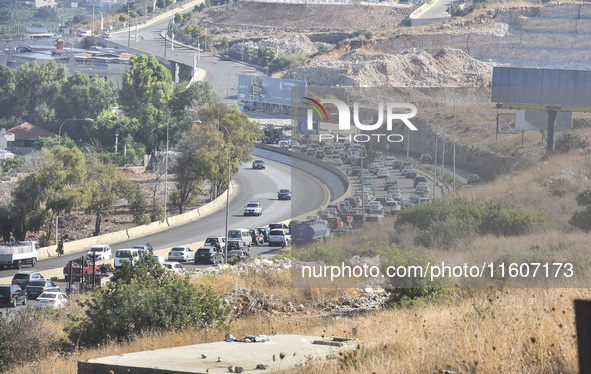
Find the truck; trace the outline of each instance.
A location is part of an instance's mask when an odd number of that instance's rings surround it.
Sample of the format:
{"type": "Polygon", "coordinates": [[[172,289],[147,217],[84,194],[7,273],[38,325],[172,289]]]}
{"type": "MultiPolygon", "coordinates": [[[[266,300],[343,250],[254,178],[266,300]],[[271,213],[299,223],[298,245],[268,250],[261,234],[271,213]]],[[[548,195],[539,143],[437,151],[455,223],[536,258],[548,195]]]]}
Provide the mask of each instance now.
{"type": "Polygon", "coordinates": [[[292,239],[294,243],[304,243],[318,241],[330,237],[330,229],[325,221],[320,220],[318,221],[304,221],[298,222],[292,226],[292,239]]]}
{"type": "Polygon", "coordinates": [[[280,140],[284,139],[283,138],[283,130],[281,127],[277,127],[272,124],[267,124],[267,125],[264,130],[264,141],[268,143],[274,144],[278,144],[280,140]]]}
{"type": "Polygon", "coordinates": [[[27,242],[12,243],[8,245],[0,246],[0,268],[8,267],[12,267],[15,269],[20,269],[23,264],[30,264],[33,268],[38,260],[38,252],[39,248],[37,242],[31,241],[25,241],[27,242]]]}

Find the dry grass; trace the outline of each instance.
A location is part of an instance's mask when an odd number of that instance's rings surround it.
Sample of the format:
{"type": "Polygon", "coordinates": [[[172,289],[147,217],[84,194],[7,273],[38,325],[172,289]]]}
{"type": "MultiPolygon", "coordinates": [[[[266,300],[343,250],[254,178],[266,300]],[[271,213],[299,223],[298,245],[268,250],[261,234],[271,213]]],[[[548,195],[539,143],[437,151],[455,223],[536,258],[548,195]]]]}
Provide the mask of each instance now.
{"type": "MultiPolygon", "coordinates": [[[[573,304],[574,299],[591,297],[591,291],[578,289],[508,289],[492,290],[458,291],[447,303],[414,307],[409,309],[380,311],[361,317],[345,319],[314,316],[299,318],[269,318],[254,316],[234,321],[231,330],[236,337],[251,334],[306,334],[320,336],[343,336],[356,337],[366,344],[355,353],[347,353],[338,361],[316,363],[299,371],[307,373],[343,372],[348,373],[402,373],[435,372],[439,369],[452,369],[470,373],[492,373],[497,372],[520,373],[578,373],[573,304]]],[[[116,354],[222,340],[225,332],[209,331],[198,334],[182,331],[163,334],[146,334],[127,344],[109,344],[92,350],[76,352],[67,356],[56,355],[36,363],[13,368],[11,373],[76,373],[76,361],[116,354]]]]}

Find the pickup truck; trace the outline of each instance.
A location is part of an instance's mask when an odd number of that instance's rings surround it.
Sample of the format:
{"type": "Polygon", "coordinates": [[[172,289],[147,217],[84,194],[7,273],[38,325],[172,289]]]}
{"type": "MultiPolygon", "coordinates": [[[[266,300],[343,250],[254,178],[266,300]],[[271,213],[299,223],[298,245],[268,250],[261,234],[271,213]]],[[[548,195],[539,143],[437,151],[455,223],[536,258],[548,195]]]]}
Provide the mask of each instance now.
{"type": "Polygon", "coordinates": [[[82,273],[86,275],[92,275],[94,269],[95,274],[100,274],[100,270],[98,266],[92,267],[92,261],[86,260],[82,268],[82,262],[79,258],[68,262],[64,267],[63,270],[64,277],[67,282],[70,278],[70,262],[72,265],[72,280],[79,280],[82,273]]]}
{"type": "Polygon", "coordinates": [[[30,241],[28,242],[12,243],[9,245],[0,246],[0,268],[3,268],[7,266],[11,266],[15,269],[20,269],[22,264],[30,264],[33,268],[38,260],[38,242],[30,241]]]}

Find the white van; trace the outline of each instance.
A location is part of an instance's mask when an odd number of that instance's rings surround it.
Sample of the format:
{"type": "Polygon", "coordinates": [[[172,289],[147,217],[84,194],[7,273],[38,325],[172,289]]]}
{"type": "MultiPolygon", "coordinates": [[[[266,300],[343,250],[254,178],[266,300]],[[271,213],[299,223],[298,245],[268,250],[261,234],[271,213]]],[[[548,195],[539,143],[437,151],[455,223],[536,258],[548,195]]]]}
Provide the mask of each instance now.
{"type": "Polygon", "coordinates": [[[245,243],[244,244],[250,247],[252,243],[252,238],[248,229],[235,229],[233,230],[228,230],[228,240],[241,240],[245,243]]]}
{"type": "Polygon", "coordinates": [[[118,269],[123,268],[122,262],[129,261],[134,264],[138,261],[139,257],[139,249],[130,248],[128,249],[122,249],[116,250],[114,258],[114,267],[118,269]]]}

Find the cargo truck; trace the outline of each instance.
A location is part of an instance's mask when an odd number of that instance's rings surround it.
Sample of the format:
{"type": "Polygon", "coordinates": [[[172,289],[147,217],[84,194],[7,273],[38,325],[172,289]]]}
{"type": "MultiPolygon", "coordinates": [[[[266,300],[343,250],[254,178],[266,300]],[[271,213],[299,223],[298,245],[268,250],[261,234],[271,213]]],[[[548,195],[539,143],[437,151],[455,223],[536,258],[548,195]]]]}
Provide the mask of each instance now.
{"type": "Polygon", "coordinates": [[[294,243],[304,243],[318,241],[330,237],[330,229],[325,221],[320,220],[318,221],[306,221],[298,222],[292,226],[292,239],[294,243]]]}
{"type": "Polygon", "coordinates": [[[30,264],[33,268],[38,260],[38,252],[39,248],[37,242],[31,241],[26,242],[12,243],[9,245],[0,246],[0,268],[8,267],[12,267],[15,269],[20,269],[23,264],[30,264]]]}

